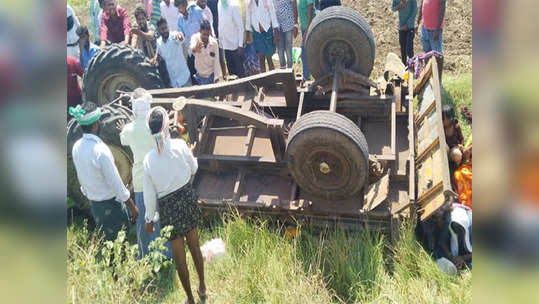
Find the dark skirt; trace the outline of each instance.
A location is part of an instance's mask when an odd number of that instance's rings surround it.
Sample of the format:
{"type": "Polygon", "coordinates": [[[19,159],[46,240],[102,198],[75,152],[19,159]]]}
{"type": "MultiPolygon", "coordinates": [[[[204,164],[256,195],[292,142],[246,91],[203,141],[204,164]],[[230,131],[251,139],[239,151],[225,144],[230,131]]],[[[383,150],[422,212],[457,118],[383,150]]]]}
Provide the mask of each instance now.
{"type": "Polygon", "coordinates": [[[178,237],[183,237],[190,231],[196,227],[201,216],[201,212],[198,203],[198,198],[191,185],[187,184],[181,188],[163,197],[158,199],[159,217],[159,223],[162,229],[168,226],[173,226],[169,240],[173,240],[178,237]]]}

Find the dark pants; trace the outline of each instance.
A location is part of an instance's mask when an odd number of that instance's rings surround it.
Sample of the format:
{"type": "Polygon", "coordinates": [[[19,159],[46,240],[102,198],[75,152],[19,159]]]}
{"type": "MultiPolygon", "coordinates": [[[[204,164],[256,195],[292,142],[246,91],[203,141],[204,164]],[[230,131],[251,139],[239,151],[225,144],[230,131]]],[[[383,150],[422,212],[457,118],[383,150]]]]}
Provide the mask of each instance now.
{"type": "Polygon", "coordinates": [[[166,88],[170,88],[171,86],[170,78],[168,72],[165,60],[164,60],[160,57],[159,56],[158,65],[158,69],[160,77],[163,83],[166,88]]]}
{"type": "Polygon", "coordinates": [[[197,85],[198,84],[195,77],[194,77],[197,72],[196,73],[195,63],[195,59],[193,55],[189,55],[187,59],[188,69],[189,67],[191,77],[191,81],[193,85],[197,85]]]}
{"type": "Polygon", "coordinates": [[[414,30],[412,29],[407,30],[409,31],[405,31],[399,30],[399,40],[401,52],[401,55],[402,61],[405,66],[407,65],[407,61],[408,59],[413,57],[414,55],[413,46],[414,34],[414,30]]]}
{"type": "Polygon", "coordinates": [[[235,50],[225,50],[225,56],[227,68],[230,75],[237,75],[239,78],[244,77],[243,60],[243,56],[238,55],[238,51],[237,49],[235,50]]]}

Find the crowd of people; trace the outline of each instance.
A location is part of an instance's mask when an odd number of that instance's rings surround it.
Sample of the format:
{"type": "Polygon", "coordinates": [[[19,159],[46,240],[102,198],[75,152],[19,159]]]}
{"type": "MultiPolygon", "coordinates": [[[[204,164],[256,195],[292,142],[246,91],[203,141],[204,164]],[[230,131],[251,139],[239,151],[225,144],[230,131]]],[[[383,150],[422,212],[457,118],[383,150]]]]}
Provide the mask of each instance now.
{"type": "MultiPolygon", "coordinates": [[[[83,71],[87,68],[89,60],[100,50],[111,44],[129,45],[142,51],[152,64],[158,67],[165,87],[182,87],[209,84],[221,81],[228,75],[234,75],[240,78],[275,69],[273,55],[277,53],[279,60],[279,69],[292,68],[294,63],[293,40],[301,33],[304,41],[307,28],[316,14],[315,4],[323,8],[333,5],[339,5],[341,1],[289,0],[198,0],[194,1],[180,0],[142,0],[133,12],[129,12],[124,8],[118,5],[117,0],[92,0],[90,4],[90,17],[89,26],[80,24],[72,9],[68,5],[68,55],[75,58],[83,71]],[[132,24],[131,19],[136,20],[136,24],[132,24]]],[[[303,77],[307,81],[310,76],[302,51],[303,77]]],[[[73,99],[67,103],[73,105],[80,103],[80,99],[73,99]]],[[[69,75],[78,75],[77,68],[67,72],[69,75]]]]}
{"type": "MultiPolygon", "coordinates": [[[[164,254],[175,261],[179,277],[188,299],[187,303],[194,303],[185,256],[185,242],[192,254],[199,280],[198,295],[204,301],[206,297],[203,261],[199,246],[197,226],[201,214],[191,185],[198,166],[196,160],[184,140],[171,139],[168,129],[168,115],[162,107],[150,107],[151,95],[143,89],[135,89],[132,98],[133,121],[126,125],[119,125],[121,144],[131,148],[134,159],[132,171],[134,198],[121,180],[110,149],[99,137],[101,109],[91,101],[81,102],[80,84],[72,75],[82,77],[92,57],[109,44],[129,45],[141,51],[152,65],[157,66],[165,86],[175,88],[219,82],[226,74],[243,77],[274,69],[273,55],[277,52],[281,69],[293,67],[293,39],[301,33],[303,47],[306,32],[318,9],[341,4],[338,0],[201,0],[192,3],[185,0],[145,0],[131,13],[137,25],[132,25],[129,12],[118,5],[117,0],[92,0],[90,4],[90,27],[80,24],[72,9],[67,6],[68,38],[67,42],[68,98],[69,114],[75,118],[83,131],[83,137],[73,145],[72,157],[83,194],[90,200],[92,215],[97,225],[102,227],[106,240],[113,240],[121,229],[135,222],[140,258],[148,254],[149,243],[160,235],[160,227],[172,226],[164,254]]],[[[444,107],[443,120],[447,143],[450,149],[451,173],[458,200],[440,208],[438,213],[422,225],[426,247],[438,259],[445,258],[459,268],[471,265],[471,146],[465,147],[461,130],[452,108],[444,107]]],[[[444,24],[445,0],[422,0],[417,25],[421,24],[421,41],[425,52],[434,51],[442,53],[442,32],[444,24]]],[[[418,8],[415,0],[393,0],[392,9],[399,12],[399,38],[403,63],[413,58],[414,25],[418,8]]],[[[309,71],[302,51],[303,73],[304,81],[310,79],[309,71]]]]}

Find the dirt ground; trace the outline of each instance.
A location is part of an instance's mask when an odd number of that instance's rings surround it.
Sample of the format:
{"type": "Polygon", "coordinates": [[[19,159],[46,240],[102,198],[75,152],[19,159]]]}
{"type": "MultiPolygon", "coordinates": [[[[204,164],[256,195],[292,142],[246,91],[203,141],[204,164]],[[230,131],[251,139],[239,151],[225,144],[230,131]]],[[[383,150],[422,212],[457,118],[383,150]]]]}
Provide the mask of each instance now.
{"type": "MultiPolygon", "coordinates": [[[[470,73],[472,69],[472,3],[468,0],[448,0],[445,19],[446,27],[443,34],[443,43],[445,59],[444,64],[444,70],[452,74],[470,73]]],[[[343,5],[351,7],[359,11],[367,20],[371,26],[374,34],[376,47],[376,55],[374,69],[372,74],[373,78],[380,76],[388,52],[394,52],[400,56],[400,51],[398,39],[398,18],[397,13],[391,10],[391,0],[343,0],[343,5]]],[[[73,7],[82,24],[88,25],[89,11],[89,0],[68,0],[67,2],[73,7]]],[[[141,2],[137,0],[117,0],[121,6],[127,8],[131,16],[136,7],[141,2]]],[[[414,43],[415,54],[422,52],[421,42],[417,34],[414,43]]],[[[295,43],[299,45],[299,38],[295,43]]],[[[135,17],[132,16],[132,23],[135,17]]]]}

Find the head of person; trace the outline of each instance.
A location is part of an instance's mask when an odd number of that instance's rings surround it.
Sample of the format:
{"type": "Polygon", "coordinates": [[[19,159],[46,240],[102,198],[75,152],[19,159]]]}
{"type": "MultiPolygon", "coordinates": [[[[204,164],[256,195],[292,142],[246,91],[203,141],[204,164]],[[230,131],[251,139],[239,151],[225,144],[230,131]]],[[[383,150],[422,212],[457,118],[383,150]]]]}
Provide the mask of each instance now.
{"type": "Polygon", "coordinates": [[[74,117],[80,126],[83,133],[98,134],[100,126],[99,122],[101,115],[101,110],[95,103],[87,101],[75,107],[69,107],[69,114],[74,117]]]}
{"type": "Polygon", "coordinates": [[[450,150],[449,155],[449,157],[452,162],[453,162],[458,166],[462,163],[463,155],[463,154],[460,148],[458,147],[454,147],[450,150]]]}
{"type": "Polygon", "coordinates": [[[167,143],[170,138],[169,129],[169,121],[168,114],[165,109],[160,106],[158,106],[151,109],[148,115],[147,123],[151,133],[155,141],[156,147],[158,154],[162,154],[165,149],[167,143]]]}
{"type": "Polygon", "coordinates": [[[169,36],[169,31],[166,19],[164,17],[160,17],[156,23],[158,32],[159,32],[160,36],[162,36],[164,40],[167,40],[169,36]]]}
{"type": "Polygon", "coordinates": [[[170,4],[170,0],[163,0],[168,7],[170,4]]]}
{"type": "Polygon", "coordinates": [[[197,0],[197,4],[200,8],[205,9],[207,4],[207,0],[197,0]]]}
{"type": "Polygon", "coordinates": [[[203,20],[200,25],[200,33],[201,39],[205,45],[207,45],[209,41],[209,39],[211,32],[211,26],[208,20],[203,20]]]}
{"type": "Polygon", "coordinates": [[[87,27],[83,25],[82,25],[77,28],[76,32],[79,38],[79,43],[83,46],[88,46],[89,42],[89,31],[87,27]]]}
{"type": "Polygon", "coordinates": [[[116,0],[104,0],[103,3],[103,11],[108,13],[111,16],[116,16],[117,3],[116,0]]]}
{"type": "Polygon", "coordinates": [[[146,117],[149,112],[150,113],[152,96],[145,89],[141,88],[138,88],[134,90],[133,95],[131,102],[132,106],[132,110],[136,118],[137,117],[146,117]]]}
{"type": "Polygon", "coordinates": [[[186,0],[174,0],[174,6],[177,7],[180,13],[185,16],[187,15],[187,9],[188,1],[186,0]]]}
{"type": "Polygon", "coordinates": [[[146,11],[142,6],[137,6],[134,13],[135,19],[140,29],[145,30],[146,30],[147,26],[147,22],[148,18],[146,11]]]}
{"type": "Polygon", "coordinates": [[[453,124],[457,121],[454,108],[450,105],[446,105],[448,104],[442,106],[442,115],[443,123],[444,127],[448,127],[452,124],[453,124]]]}
{"type": "Polygon", "coordinates": [[[104,9],[105,7],[105,0],[98,0],[99,5],[101,9],[104,9]]]}

